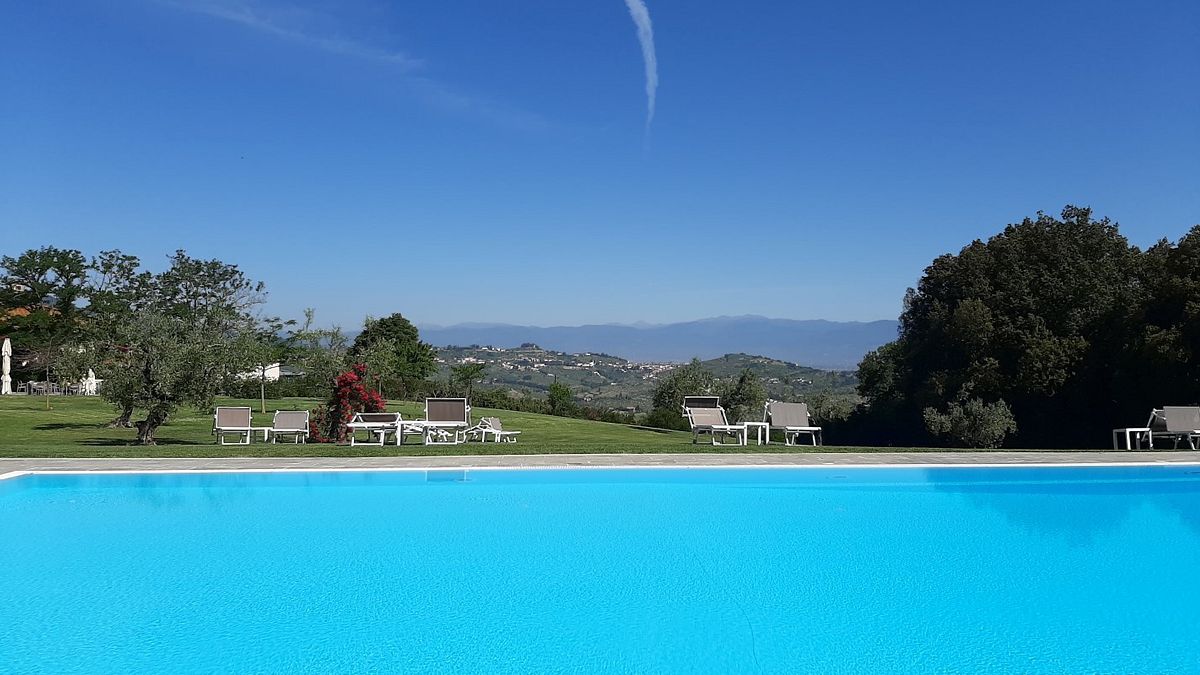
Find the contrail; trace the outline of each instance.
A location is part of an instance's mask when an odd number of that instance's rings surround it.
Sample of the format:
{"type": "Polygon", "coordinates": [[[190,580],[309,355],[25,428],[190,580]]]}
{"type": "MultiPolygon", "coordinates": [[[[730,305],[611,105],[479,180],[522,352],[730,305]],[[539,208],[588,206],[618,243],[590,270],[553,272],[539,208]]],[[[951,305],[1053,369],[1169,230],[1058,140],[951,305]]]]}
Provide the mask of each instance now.
{"type": "Polygon", "coordinates": [[[656,102],[656,93],[658,82],[656,53],[654,43],[652,22],[647,8],[643,0],[625,0],[626,4],[637,29],[638,37],[643,54],[645,65],[647,105],[646,129],[648,133],[655,114],[656,102]]]}

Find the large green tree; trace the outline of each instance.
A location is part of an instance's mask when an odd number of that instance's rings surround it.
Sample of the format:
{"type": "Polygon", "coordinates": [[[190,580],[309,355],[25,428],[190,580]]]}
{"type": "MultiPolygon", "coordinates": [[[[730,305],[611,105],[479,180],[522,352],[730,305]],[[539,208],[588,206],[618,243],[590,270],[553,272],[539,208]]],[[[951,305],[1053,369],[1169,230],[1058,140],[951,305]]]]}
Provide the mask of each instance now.
{"type": "MultiPolygon", "coordinates": [[[[1010,409],[1022,445],[1048,447],[1095,446],[1122,416],[1133,393],[1124,389],[1123,366],[1129,365],[1129,339],[1147,297],[1143,270],[1144,256],[1121,236],[1115,223],[1093,218],[1089,208],[1066,207],[1058,219],[1043,213],[1008,227],[987,241],[975,241],[955,255],[940,256],[927,268],[917,287],[906,294],[898,339],[866,355],[859,367],[860,392],[868,406],[855,422],[875,433],[867,442],[913,444],[933,442],[929,432],[944,434],[951,428],[1011,431],[1015,426],[1001,421],[1003,408],[1010,409]]],[[[996,435],[971,432],[967,436],[992,442],[996,435]]]]}
{"type": "Polygon", "coordinates": [[[350,357],[355,360],[362,360],[370,355],[378,364],[385,364],[389,375],[394,375],[406,388],[436,372],[436,355],[433,348],[420,340],[418,329],[398,312],[382,318],[369,318],[365,321],[363,331],[356,337],[350,349],[350,357]],[[389,352],[386,357],[378,352],[383,347],[389,352]]]}
{"type": "Polygon", "coordinates": [[[266,322],[254,313],[265,298],[265,286],[249,279],[238,267],[215,260],[197,260],[180,250],[172,257],[170,268],[146,281],[145,295],[136,301],[128,315],[97,342],[97,352],[113,365],[100,393],[120,409],[130,405],[146,412],[146,418],[138,423],[138,444],[154,445],[156,432],[182,404],[208,409],[221,385],[231,373],[244,373],[253,367],[258,356],[254,350],[266,322]]]}
{"type": "MultiPolygon", "coordinates": [[[[1191,230],[1175,244],[1163,239],[1147,251],[1138,281],[1145,292],[1146,300],[1139,304],[1130,342],[1129,358],[1122,364],[1120,384],[1127,390],[1140,393],[1140,405],[1152,395],[1162,402],[1197,403],[1200,398],[1200,224],[1191,230]]],[[[1136,409],[1126,411],[1127,415],[1136,414],[1136,409]]]]}
{"type": "Polygon", "coordinates": [[[73,348],[84,330],[84,310],[87,291],[88,261],[82,253],[76,250],[45,247],[26,251],[17,257],[7,256],[0,257],[0,335],[11,337],[19,371],[25,371],[26,376],[43,377],[48,383],[55,377],[54,369],[64,349],[73,348]]]}

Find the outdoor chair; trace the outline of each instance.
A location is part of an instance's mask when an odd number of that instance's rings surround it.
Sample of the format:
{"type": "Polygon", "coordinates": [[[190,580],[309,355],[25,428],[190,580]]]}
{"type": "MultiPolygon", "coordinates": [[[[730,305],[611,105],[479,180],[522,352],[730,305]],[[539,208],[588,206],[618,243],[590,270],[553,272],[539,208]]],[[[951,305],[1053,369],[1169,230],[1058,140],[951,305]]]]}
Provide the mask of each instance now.
{"type": "Polygon", "coordinates": [[[713,445],[746,445],[746,426],[739,424],[729,424],[725,411],[720,405],[719,397],[709,396],[684,396],[683,413],[688,420],[693,436],[693,444],[697,443],[700,434],[709,434],[713,445]],[[732,437],[736,443],[729,443],[717,440],[732,437]]]}
{"type": "Polygon", "coordinates": [[[291,438],[294,443],[306,443],[310,433],[308,411],[275,411],[270,437],[272,443],[277,443],[281,437],[291,438]]]}
{"type": "Polygon", "coordinates": [[[1154,448],[1154,438],[1168,439],[1172,440],[1174,448],[1178,448],[1180,441],[1185,442],[1191,450],[1197,449],[1196,442],[1200,437],[1200,407],[1188,406],[1165,406],[1160,410],[1153,410],[1147,426],[1149,430],[1149,446],[1154,448]]]}
{"type": "Polygon", "coordinates": [[[267,440],[271,427],[252,427],[252,411],[250,407],[216,407],[214,415],[214,422],[213,433],[217,435],[219,445],[231,445],[235,444],[246,445],[251,443],[253,431],[263,431],[263,441],[267,440]],[[226,442],[226,437],[234,436],[237,440],[233,443],[226,442]]]}
{"type": "Polygon", "coordinates": [[[481,418],[480,423],[465,431],[466,438],[487,442],[489,434],[493,437],[495,442],[516,442],[516,437],[522,431],[504,430],[500,419],[495,417],[481,418]]]}
{"type": "Polygon", "coordinates": [[[807,434],[811,439],[811,445],[816,446],[821,444],[822,427],[811,425],[808,407],[806,403],[793,403],[774,401],[768,401],[765,406],[764,413],[764,422],[768,422],[771,430],[779,430],[783,432],[786,445],[797,445],[798,437],[803,434],[807,434]]]}
{"type": "Polygon", "coordinates": [[[425,406],[425,419],[418,421],[424,433],[424,445],[455,445],[466,441],[466,431],[471,428],[469,402],[464,398],[427,398],[425,406]]]}
{"type": "Polygon", "coordinates": [[[351,422],[347,424],[349,441],[351,446],[359,444],[356,438],[357,431],[362,430],[367,432],[367,439],[365,444],[384,446],[389,434],[399,434],[401,423],[401,414],[392,412],[361,412],[355,414],[351,422]]]}

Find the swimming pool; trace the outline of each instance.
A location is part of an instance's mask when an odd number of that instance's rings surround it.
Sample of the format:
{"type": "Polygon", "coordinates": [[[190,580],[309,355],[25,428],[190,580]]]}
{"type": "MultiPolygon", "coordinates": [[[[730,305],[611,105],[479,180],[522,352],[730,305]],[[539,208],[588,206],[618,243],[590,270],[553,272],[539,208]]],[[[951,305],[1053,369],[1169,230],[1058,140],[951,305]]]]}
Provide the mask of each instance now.
{"type": "Polygon", "coordinates": [[[1139,467],[468,470],[353,472],[25,475],[0,482],[0,672],[639,672],[1194,671],[1200,667],[1200,466],[1139,467]]]}

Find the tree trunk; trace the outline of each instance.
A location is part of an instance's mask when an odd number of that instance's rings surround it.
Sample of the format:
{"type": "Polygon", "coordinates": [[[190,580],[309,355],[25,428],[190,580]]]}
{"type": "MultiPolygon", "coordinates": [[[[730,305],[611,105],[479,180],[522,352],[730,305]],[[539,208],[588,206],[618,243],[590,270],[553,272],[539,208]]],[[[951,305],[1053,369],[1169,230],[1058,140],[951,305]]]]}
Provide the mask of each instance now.
{"type": "Polygon", "coordinates": [[[138,421],[136,424],[138,430],[137,441],[137,445],[148,446],[156,445],[155,435],[156,431],[166,420],[164,414],[151,410],[147,415],[147,419],[138,421]]]}
{"type": "Polygon", "coordinates": [[[132,428],[131,417],[133,410],[133,405],[124,405],[120,414],[120,415],[107,425],[110,428],[132,428]]]}

